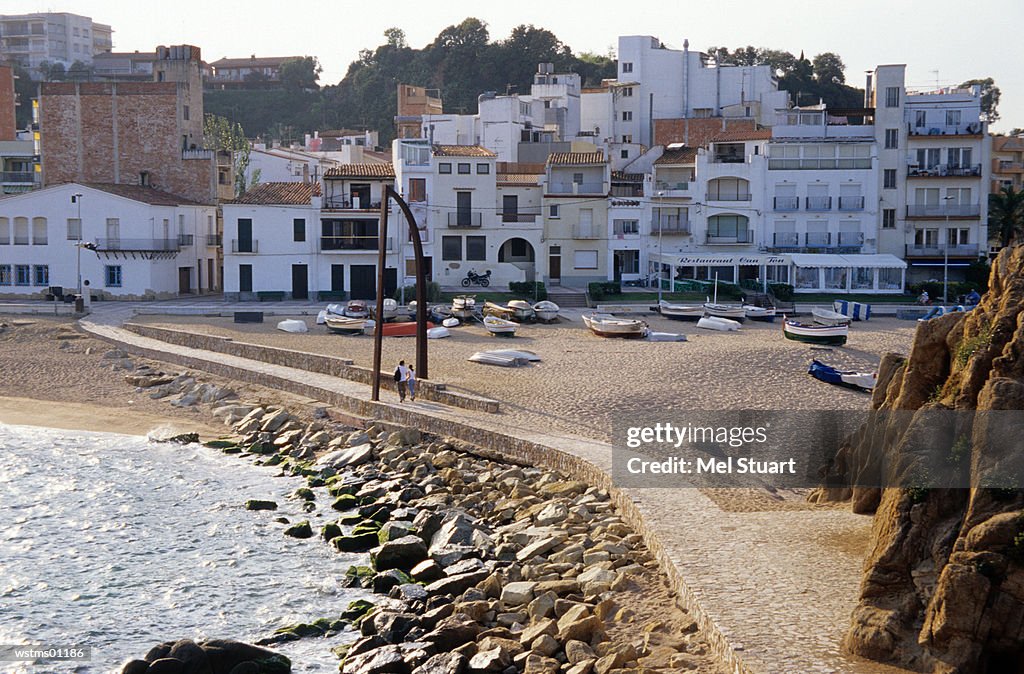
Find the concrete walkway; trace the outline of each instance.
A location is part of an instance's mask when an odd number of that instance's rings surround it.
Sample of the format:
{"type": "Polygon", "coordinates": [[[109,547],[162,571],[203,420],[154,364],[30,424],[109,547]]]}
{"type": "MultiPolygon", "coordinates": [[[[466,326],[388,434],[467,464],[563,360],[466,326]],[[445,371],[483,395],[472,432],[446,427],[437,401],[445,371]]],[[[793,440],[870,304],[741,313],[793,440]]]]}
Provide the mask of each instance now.
{"type": "MultiPolygon", "coordinates": [[[[872,519],[842,509],[774,511],[743,513],[724,511],[697,489],[618,489],[615,498],[663,563],[682,600],[708,634],[714,649],[737,671],[771,673],[847,672],[859,674],[901,671],[840,655],[838,648],[857,598],[863,554],[872,519]]],[[[279,388],[354,409],[363,416],[399,420],[460,437],[487,432],[493,449],[515,456],[521,447],[538,446],[545,450],[544,463],[569,470],[581,466],[610,487],[611,445],[579,437],[522,427],[510,414],[488,414],[423,402],[398,404],[394,391],[382,392],[383,403],[371,403],[368,385],[213,352],[182,347],[139,336],[120,327],[134,313],[131,305],[93,305],[94,313],[80,322],[83,328],[97,336],[123,345],[129,351],[211,372],[279,388]]]]}

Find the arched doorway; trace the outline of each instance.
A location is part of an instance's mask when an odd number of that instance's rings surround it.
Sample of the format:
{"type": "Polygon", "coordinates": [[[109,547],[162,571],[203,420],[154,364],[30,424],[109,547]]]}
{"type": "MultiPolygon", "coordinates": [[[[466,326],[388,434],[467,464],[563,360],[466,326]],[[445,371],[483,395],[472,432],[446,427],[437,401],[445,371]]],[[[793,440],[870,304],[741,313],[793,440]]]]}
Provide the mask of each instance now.
{"type": "Polygon", "coordinates": [[[499,248],[498,263],[529,263],[531,264],[535,262],[535,252],[531,243],[522,238],[517,237],[508,240],[499,248]]]}

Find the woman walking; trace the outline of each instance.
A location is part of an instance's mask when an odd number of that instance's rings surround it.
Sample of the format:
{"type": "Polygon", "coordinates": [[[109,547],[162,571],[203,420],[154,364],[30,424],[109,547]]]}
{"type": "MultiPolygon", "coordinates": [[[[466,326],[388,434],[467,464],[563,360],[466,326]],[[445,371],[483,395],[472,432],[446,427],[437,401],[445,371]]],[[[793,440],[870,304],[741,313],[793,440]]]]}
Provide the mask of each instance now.
{"type": "Polygon", "coordinates": [[[415,368],[411,364],[408,368],[408,375],[407,379],[408,389],[411,401],[414,402],[416,398],[416,379],[415,368]]]}

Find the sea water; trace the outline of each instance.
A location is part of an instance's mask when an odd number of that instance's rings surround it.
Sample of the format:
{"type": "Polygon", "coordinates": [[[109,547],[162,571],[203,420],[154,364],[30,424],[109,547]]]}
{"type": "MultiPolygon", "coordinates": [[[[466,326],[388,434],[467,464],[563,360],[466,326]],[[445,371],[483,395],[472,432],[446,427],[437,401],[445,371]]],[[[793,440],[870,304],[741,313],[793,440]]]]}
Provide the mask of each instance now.
{"type": "MultiPolygon", "coordinates": [[[[151,443],[142,437],[0,425],[0,644],[36,644],[57,647],[91,647],[90,662],[0,663],[0,671],[39,674],[46,672],[116,672],[126,660],[142,657],[154,644],[174,639],[228,638],[251,642],[269,635],[280,626],[339,614],[351,600],[368,596],[365,591],[340,588],[337,581],[350,565],[366,559],[337,553],[319,539],[298,540],[284,536],[275,518],[284,516],[293,522],[309,519],[315,531],[331,514],[328,504],[318,502],[318,513],[303,514],[300,502],[286,497],[305,482],[198,445],[185,446],[151,443]],[[274,499],[280,508],[275,512],[244,510],[246,499],[274,499]]],[[[292,659],[295,672],[336,672],[338,661],[329,648],[357,637],[350,631],[335,638],[305,639],[276,647],[292,659]]]]}

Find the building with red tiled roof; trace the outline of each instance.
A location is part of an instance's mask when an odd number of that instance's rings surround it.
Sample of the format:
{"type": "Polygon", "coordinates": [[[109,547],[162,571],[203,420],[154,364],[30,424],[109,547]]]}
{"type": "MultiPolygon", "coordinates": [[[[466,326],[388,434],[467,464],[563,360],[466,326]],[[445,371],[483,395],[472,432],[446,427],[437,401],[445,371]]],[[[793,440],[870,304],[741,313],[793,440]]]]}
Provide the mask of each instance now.
{"type": "Polygon", "coordinates": [[[306,205],[311,203],[313,197],[320,197],[321,191],[319,183],[303,182],[272,182],[268,183],[260,183],[250,188],[242,195],[231,202],[236,204],[259,205],[306,205]]]}
{"type": "Polygon", "coordinates": [[[333,167],[327,170],[324,175],[324,179],[353,178],[395,178],[394,166],[389,163],[363,163],[361,164],[344,164],[333,167]]]}
{"type": "Polygon", "coordinates": [[[497,156],[495,153],[479,145],[433,145],[432,149],[434,156],[441,157],[471,157],[488,158],[497,156]]]}
{"type": "Polygon", "coordinates": [[[603,165],[607,163],[603,151],[598,151],[594,152],[576,152],[554,153],[549,155],[547,164],[551,166],[592,166],[603,165]]]}

